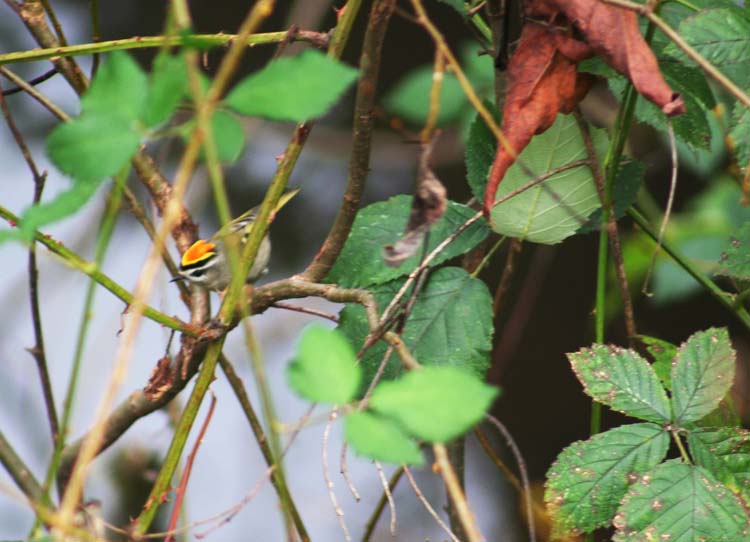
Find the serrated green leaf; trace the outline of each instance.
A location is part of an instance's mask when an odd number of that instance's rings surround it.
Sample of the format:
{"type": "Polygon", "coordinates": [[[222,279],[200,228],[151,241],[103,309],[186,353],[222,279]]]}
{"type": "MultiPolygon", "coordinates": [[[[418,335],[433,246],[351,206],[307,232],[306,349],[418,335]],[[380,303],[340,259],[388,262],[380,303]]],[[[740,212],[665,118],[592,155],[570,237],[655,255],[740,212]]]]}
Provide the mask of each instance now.
{"type": "Polygon", "coordinates": [[[554,536],[573,536],[602,527],[610,523],[621,499],[634,479],[662,461],[668,449],[669,436],[660,426],[649,423],[639,423],[619,427],[594,436],[588,440],[574,443],[562,451],[547,473],[545,500],[553,525],[554,536]]]}
{"type": "MultiPolygon", "coordinates": [[[[615,218],[617,219],[622,218],[630,207],[636,201],[638,192],[642,184],[646,166],[641,162],[637,160],[628,160],[620,164],[612,189],[612,195],[615,218]]],[[[601,208],[596,210],[590,215],[585,224],[580,227],[579,233],[585,233],[599,229],[601,225],[601,217],[602,211],[601,208]]]]}
{"type": "Polygon", "coordinates": [[[732,117],[732,127],[730,131],[730,136],[734,144],[739,166],[743,168],[750,168],[750,110],[744,104],[737,102],[734,109],[732,117]]]}
{"type": "Polygon", "coordinates": [[[146,100],[147,90],[147,76],[129,54],[121,51],[116,51],[109,54],[99,68],[89,88],[81,98],[82,115],[86,116],[93,114],[105,116],[112,115],[130,121],[138,119],[146,100]]]}
{"type": "MultiPolygon", "coordinates": [[[[362,287],[388,282],[400,276],[407,275],[420,263],[421,250],[398,267],[387,266],[383,260],[382,252],[384,246],[393,244],[402,236],[411,211],[412,196],[400,195],[383,202],[372,204],[359,211],[353,225],[352,230],[339,257],[325,280],[346,287],[362,287]]],[[[433,249],[458,229],[463,223],[476,214],[470,207],[449,201],[445,214],[430,228],[428,251],[433,249]]],[[[470,250],[478,244],[488,235],[489,231],[484,220],[480,219],[469,227],[442,251],[429,265],[435,266],[470,250]]]]}
{"type": "Polygon", "coordinates": [[[721,541],[738,542],[747,540],[747,519],[741,502],[722,484],[715,479],[707,470],[672,459],[645,474],[632,486],[623,500],[614,520],[616,531],[613,538],[614,542],[624,542],[654,540],[668,540],[672,542],[721,541]]]}
{"type": "Polygon", "coordinates": [[[431,442],[447,442],[459,436],[480,421],[499,393],[498,389],[486,384],[470,372],[450,366],[434,367],[411,371],[396,381],[381,382],[374,390],[369,403],[371,409],[395,420],[410,433],[421,439],[431,442]]]}
{"type": "Polygon", "coordinates": [[[140,142],[139,135],[131,129],[131,119],[112,113],[111,115],[85,114],[68,122],[59,124],[51,133],[46,140],[47,153],[60,170],[76,179],[91,181],[114,175],[136,152],[140,142]]]}
{"type": "Polygon", "coordinates": [[[358,455],[393,464],[410,464],[419,466],[423,464],[424,459],[416,443],[393,422],[368,412],[352,412],[345,417],[345,437],[347,441],[358,455]]]}
{"type": "MultiPolygon", "coordinates": [[[[667,84],[682,96],[685,103],[685,113],[681,115],[670,119],[677,138],[692,148],[701,149],[709,149],[711,145],[711,129],[706,117],[709,109],[716,104],[702,71],[673,62],[661,64],[661,69],[667,84]]],[[[636,103],[634,113],[638,121],[648,124],[666,134],[667,128],[667,118],[660,108],[647,100],[639,98],[636,103]]],[[[610,90],[618,99],[622,97],[629,82],[625,77],[615,72],[611,72],[607,79],[610,90]]],[[[597,69],[589,64],[591,71],[597,69]]]]}
{"type": "Polygon", "coordinates": [[[714,476],[735,492],[747,494],[750,489],[750,434],[747,430],[737,427],[719,427],[715,428],[700,428],[689,432],[687,438],[691,456],[697,465],[704,467],[714,476]]]}
{"type": "Polygon", "coordinates": [[[677,353],[677,347],[671,343],[660,339],[643,335],[638,335],[639,340],[645,344],[648,351],[654,360],[651,366],[666,389],[671,391],[671,373],[672,363],[677,353]]]}
{"type": "MultiPolygon", "coordinates": [[[[491,215],[492,228],[500,234],[539,243],[555,244],[574,234],[594,210],[600,207],[600,202],[591,171],[587,166],[583,165],[575,168],[568,169],[492,208],[491,215]]],[[[567,164],[588,158],[578,124],[572,115],[558,115],[557,120],[547,131],[534,137],[520,155],[519,160],[510,167],[499,186],[496,200],[532,181],[520,167],[518,161],[523,162],[537,177],[567,164]]],[[[608,143],[604,130],[594,129],[591,134],[599,158],[605,155],[608,143]]]]}
{"type": "Polygon", "coordinates": [[[671,418],[669,400],[654,371],[646,360],[641,357],[637,352],[614,346],[595,345],[567,355],[575,373],[587,393],[596,400],[630,416],[658,423],[667,423],[671,418]]]}
{"type": "MultiPolygon", "coordinates": [[[[406,324],[402,334],[403,340],[420,363],[427,366],[448,365],[459,367],[483,378],[489,366],[489,356],[492,346],[492,298],[484,282],[470,276],[463,268],[447,267],[431,272],[406,324]]],[[[356,349],[361,348],[369,330],[364,310],[359,304],[350,304],[341,312],[339,328],[349,339],[356,349]]],[[[361,365],[365,374],[364,382],[369,384],[384,358],[386,347],[381,340],[366,351],[361,358],[361,365]]],[[[384,310],[404,281],[398,280],[373,288],[373,294],[380,310],[384,310]]],[[[401,363],[394,354],[385,366],[383,378],[388,379],[395,378],[402,373],[401,363]]]]}
{"type": "Polygon", "coordinates": [[[735,371],[735,353],[730,342],[726,328],[712,328],[693,334],[679,349],[672,370],[672,403],[675,423],[681,426],[697,421],[714,410],[727,393],[732,385],[735,371]]]}
{"type": "Polygon", "coordinates": [[[230,164],[236,161],[240,156],[245,146],[245,136],[243,126],[235,116],[230,113],[223,111],[216,111],[212,118],[212,133],[217,150],[219,159],[222,163],[230,164]]]}
{"type": "MultiPolygon", "coordinates": [[[[708,61],[727,75],[739,86],[744,88],[750,85],[750,74],[746,68],[750,63],[750,20],[737,9],[722,8],[703,10],[683,20],[679,27],[680,36],[708,61]]],[[[683,62],[691,62],[686,53],[673,43],[665,48],[665,53],[683,62]]]]}
{"type": "Polygon", "coordinates": [[[172,55],[165,51],[161,51],[154,61],[146,99],[141,118],[146,127],[153,127],[161,124],[169,120],[183,96],[187,87],[187,73],[184,58],[179,55],[172,55]]]}
{"type": "Polygon", "coordinates": [[[728,246],[721,256],[718,274],[730,276],[738,279],[745,280],[750,279],[750,222],[748,222],[732,235],[728,246]]]}
{"type": "Polygon", "coordinates": [[[358,76],[358,71],[315,50],[307,50],[295,57],[273,60],[260,71],[245,78],[230,91],[225,101],[228,106],[245,115],[262,117],[274,120],[283,120],[299,122],[319,117],[328,111],[358,76]]]}
{"type": "Polygon", "coordinates": [[[353,399],[359,389],[361,380],[361,371],[356,363],[355,353],[351,345],[339,331],[318,325],[311,325],[304,331],[294,361],[287,367],[287,379],[291,387],[301,396],[311,401],[335,404],[344,404],[353,399]]]}

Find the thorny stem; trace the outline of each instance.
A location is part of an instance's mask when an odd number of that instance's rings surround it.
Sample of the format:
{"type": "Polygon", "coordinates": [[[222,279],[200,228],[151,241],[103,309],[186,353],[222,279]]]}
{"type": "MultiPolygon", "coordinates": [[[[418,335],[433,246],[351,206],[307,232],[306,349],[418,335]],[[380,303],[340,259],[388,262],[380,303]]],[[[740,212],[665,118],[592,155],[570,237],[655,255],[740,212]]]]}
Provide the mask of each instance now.
{"type": "MultiPolygon", "coordinates": [[[[130,49],[190,46],[202,48],[225,46],[237,39],[237,34],[212,34],[178,35],[160,36],[138,36],[129,38],[76,45],[46,48],[0,54],[0,65],[37,61],[62,57],[81,56],[130,49]]],[[[248,47],[278,43],[286,37],[289,32],[283,31],[277,32],[251,34],[246,41],[248,47]]],[[[307,42],[324,48],[328,42],[327,34],[303,30],[299,30],[292,37],[293,41],[307,42]]]]}

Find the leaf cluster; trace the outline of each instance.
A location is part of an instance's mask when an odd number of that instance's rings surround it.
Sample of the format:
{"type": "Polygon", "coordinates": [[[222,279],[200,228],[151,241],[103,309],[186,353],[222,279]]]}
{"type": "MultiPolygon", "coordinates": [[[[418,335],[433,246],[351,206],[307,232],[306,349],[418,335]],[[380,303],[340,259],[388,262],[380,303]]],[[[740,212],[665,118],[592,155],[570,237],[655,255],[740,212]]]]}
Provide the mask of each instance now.
{"type": "MultiPolygon", "coordinates": [[[[589,396],[614,410],[645,421],[619,427],[575,443],[562,451],[548,472],[545,498],[558,536],[575,535],[609,525],[615,526],[615,541],[655,539],[746,541],[748,534],[748,519],[745,511],[750,495],[747,472],[750,465],[750,437],[745,430],[735,427],[713,427],[707,416],[714,412],[729,391],[734,377],[735,354],[725,329],[712,328],[693,335],[677,349],[671,364],[669,393],[662,384],[655,368],[635,351],[607,345],[592,345],[568,356],[574,371],[589,396]],[[682,451],[682,458],[666,460],[671,436],[682,451]],[[686,437],[688,446],[684,449],[682,439],[686,437]]],[[[649,346],[663,356],[671,350],[651,340],[649,346]]]]}

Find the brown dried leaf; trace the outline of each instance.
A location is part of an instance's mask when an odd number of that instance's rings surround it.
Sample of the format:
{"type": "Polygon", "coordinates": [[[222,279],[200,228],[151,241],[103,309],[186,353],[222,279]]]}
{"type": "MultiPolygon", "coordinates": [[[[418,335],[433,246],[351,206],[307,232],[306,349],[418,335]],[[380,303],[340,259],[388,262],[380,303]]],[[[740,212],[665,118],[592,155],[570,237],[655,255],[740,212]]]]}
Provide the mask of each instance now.
{"type": "Polygon", "coordinates": [[[388,266],[397,267],[414,254],[418,250],[431,226],[441,218],[447,208],[447,194],[445,188],[429,167],[428,162],[431,152],[432,144],[427,144],[423,150],[420,162],[420,168],[418,185],[412,203],[411,213],[403,236],[393,245],[386,245],[383,250],[383,258],[388,266]]]}
{"type": "Polygon", "coordinates": [[[592,55],[586,44],[558,34],[549,27],[531,22],[524,25],[518,47],[509,61],[508,70],[508,85],[501,129],[514,153],[510,152],[505,145],[499,145],[489,178],[484,200],[484,210],[487,217],[494,203],[498,186],[505,173],[534,135],[545,131],[553,124],[558,113],[570,113],[585,95],[593,82],[593,78],[587,74],[577,74],[575,61],[560,52],[560,44],[564,46],[569,54],[577,53],[578,60],[592,55]]]}
{"type": "Polygon", "coordinates": [[[680,95],[672,90],[661,75],[656,57],[640,33],[637,16],[633,11],[617,6],[605,4],[599,0],[532,0],[528,5],[528,14],[532,16],[549,15],[551,10],[564,13],[567,18],[583,35],[585,42],[613,68],[629,78],[640,94],[658,106],[670,117],[684,113],[684,103],[680,95]],[[534,8],[539,8],[539,12],[534,12],[534,8]]]}

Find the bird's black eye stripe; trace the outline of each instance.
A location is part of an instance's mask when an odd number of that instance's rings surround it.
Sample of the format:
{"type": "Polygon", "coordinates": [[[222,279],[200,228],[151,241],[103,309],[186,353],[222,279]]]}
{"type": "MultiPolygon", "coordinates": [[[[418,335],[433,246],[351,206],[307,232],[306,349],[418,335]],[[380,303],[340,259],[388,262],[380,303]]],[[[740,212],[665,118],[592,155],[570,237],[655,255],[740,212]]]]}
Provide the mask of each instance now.
{"type": "Polygon", "coordinates": [[[207,262],[214,258],[212,257],[213,258],[202,259],[187,265],[181,265],[180,268],[183,271],[187,271],[206,266],[207,262]]]}
{"type": "Polygon", "coordinates": [[[207,270],[206,268],[200,268],[192,271],[190,274],[193,277],[200,277],[204,276],[207,270]]]}

